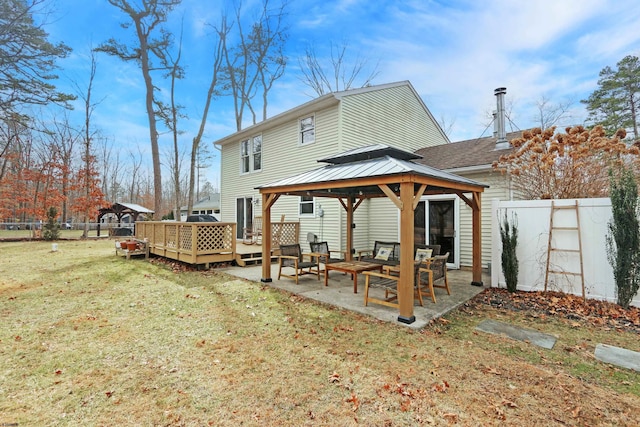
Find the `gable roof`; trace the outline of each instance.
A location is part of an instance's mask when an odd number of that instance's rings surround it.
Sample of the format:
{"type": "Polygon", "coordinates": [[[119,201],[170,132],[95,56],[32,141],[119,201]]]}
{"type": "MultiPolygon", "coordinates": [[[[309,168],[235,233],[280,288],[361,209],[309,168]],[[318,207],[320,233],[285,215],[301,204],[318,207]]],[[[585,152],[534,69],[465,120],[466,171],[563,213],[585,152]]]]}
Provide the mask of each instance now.
{"type": "MultiPolygon", "coordinates": [[[[496,149],[496,137],[492,136],[490,137],[478,138],[423,148],[416,151],[415,153],[423,157],[418,162],[438,169],[452,171],[467,170],[490,168],[493,162],[498,160],[501,155],[510,153],[514,148],[510,146],[505,149],[496,149]]],[[[505,138],[509,141],[515,138],[521,137],[523,131],[509,132],[505,138]]]]}
{"type": "Polygon", "coordinates": [[[402,81],[334,92],[326,94],[255,124],[215,141],[214,144],[220,146],[235,142],[254,135],[280,124],[296,120],[300,117],[331,106],[339,104],[344,97],[379,91],[391,88],[406,86],[412,91],[415,97],[420,103],[425,112],[437,126],[444,139],[448,141],[448,138],[442,130],[424,102],[410,82],[406,81],[402,81]]]}

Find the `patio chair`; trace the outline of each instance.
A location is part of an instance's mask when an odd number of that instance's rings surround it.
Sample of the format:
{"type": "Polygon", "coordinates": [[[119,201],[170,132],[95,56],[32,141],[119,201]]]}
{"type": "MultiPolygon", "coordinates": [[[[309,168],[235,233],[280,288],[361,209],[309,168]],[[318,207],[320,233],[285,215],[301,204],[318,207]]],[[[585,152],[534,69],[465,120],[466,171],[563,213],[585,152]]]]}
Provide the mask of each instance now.
{"type": "Polygon", "coordinates": [[[287,277],[295,280],[296,284],[298,284],[298,279],[300,275],[311,274],[317,275],[318,280],[320,279],[319,268],[317,259],[314,261],[310,254],[303,254],[300,247],[300,244],[292,244],[290,245],[280,245],[280,254],[278,258],[279,265],[278,280],[280,280],[281,276],[287,277]],[[286,267],[294,269],[294,274],[283,274],[282,269],[286,267]],[[309,259],[308,261],[303,260],[305,257],[309,259]]]}
{"type": "MultiPolygon", "coordinates": [[[[330,252],[327,241],[323,242],[310,242],[310,249],[312,253],[318,255],[318,269],[320,263],[327,264],[344,261],[346,257],[346,251],[331,251],[330,252]],[[342,255],[341,258],[337,258],[330,256],[334,253],[338,252],[342,255]]],[[[321,272],[325,272],[322,269],[321,272]]]]}
{"type": "Polygon", "coordinates": [[[243,244],[261,244],[262,236],[262,216],[256,216],[253,220],[252,227],[245,227],[243,230],[243,244]]]}
{"type": "Polygon", "coordinates": [[[446,265],[449,255],[448,251],[446,254],[434,256],[424,261],[420,266],[418,273],[418,290],[422,296],[430,296],[435,304],[436,302],[436,298],[434,288],[441,288],[446,289],[448,295],[450,295],[450,290],[447,275],[447,267],[446,265]],[[442,284],[434,284],[438,281],[442,281],[442,284]]]}

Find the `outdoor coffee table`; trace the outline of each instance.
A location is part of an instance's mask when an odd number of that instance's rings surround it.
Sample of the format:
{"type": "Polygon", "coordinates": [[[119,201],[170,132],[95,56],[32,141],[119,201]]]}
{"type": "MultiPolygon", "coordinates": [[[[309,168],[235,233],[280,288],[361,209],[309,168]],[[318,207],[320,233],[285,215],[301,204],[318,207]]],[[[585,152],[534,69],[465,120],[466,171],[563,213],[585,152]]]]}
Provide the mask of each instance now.
{"type": "Polygon", "coordinates": [[[375,270],[382,271],[382,266],[381,264],[358,261],[346,261],[331,263],[325,265],[325,286],[328,286],[328,274],[330,270],[333,270],[352,274],[354,283],[354,293],[357,293],[357,275],[362,272],[375,270]]]}

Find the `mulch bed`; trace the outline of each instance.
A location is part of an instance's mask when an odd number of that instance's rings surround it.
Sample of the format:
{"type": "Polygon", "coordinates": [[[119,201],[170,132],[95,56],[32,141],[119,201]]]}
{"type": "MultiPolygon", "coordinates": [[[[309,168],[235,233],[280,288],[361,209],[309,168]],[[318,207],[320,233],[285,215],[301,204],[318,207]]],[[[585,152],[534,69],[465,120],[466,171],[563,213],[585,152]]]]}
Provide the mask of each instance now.
{"type": "Polygon", "coordinates": [[[640,334],[640,308],[636,307],[625,309],[614,303],[590,299],[584,300],[578,296],[556,292],[528,292],[520,291],[513,293],[501,288],[488,288],[479,294],[467,303],[465,307],[473,308],[483,304],[499,309],[523,312],[530,315],[538,317],[542,315],[557,316],[575,322],[586,323],[590,325],[607,329],[624,330],[640,334]]]}

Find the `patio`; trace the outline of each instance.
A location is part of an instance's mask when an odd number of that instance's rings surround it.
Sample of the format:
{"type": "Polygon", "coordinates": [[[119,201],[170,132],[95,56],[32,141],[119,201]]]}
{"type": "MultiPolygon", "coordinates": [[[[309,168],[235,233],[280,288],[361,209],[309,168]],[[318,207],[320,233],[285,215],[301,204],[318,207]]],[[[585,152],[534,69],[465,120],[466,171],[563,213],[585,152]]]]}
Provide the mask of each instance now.
{"type": "MultiPolygon", "coordinates": [[[[436,289],[437,303],[433,303],[430,298],[426,298],[422,307],[416,301],[414,307],[415,322],[409,324],[397,322],[398,313],[397,309],[371,303],[364,307],[364,285],[365,279],[363,275],[358,276],[358,294],[353,294],[353,281],[350,275],[343,274],[334,271],[330,273],[327,287],[324,286],[324,278],[321,274],[319,282],[316,275],[302,275],[297,286],[293,279],[283,278],[278,281],[278,263],[271,263],[271,276],[274,281],[264,284],[280,289],[317,301],[373,317],[386,322],[405,325],[413,329],[420,329],[426,326],[430,320],[441,316],[454,309],[481,292],[485,288],[471,285],[472,272],[463,270],[451,270],[447,272],[452,295],[448,295],[444,289],[436,289]]],[[[262,275],[262,265],[223,268],[218,270],[234,276],[254,281],[260,282],[262,275]]],[[[383,296],[384,290],[372,288],[369,294],[383,296]]],[[[490,277],[483,272],[483,281],[486,286],[490,286],[490,277]]]]}

